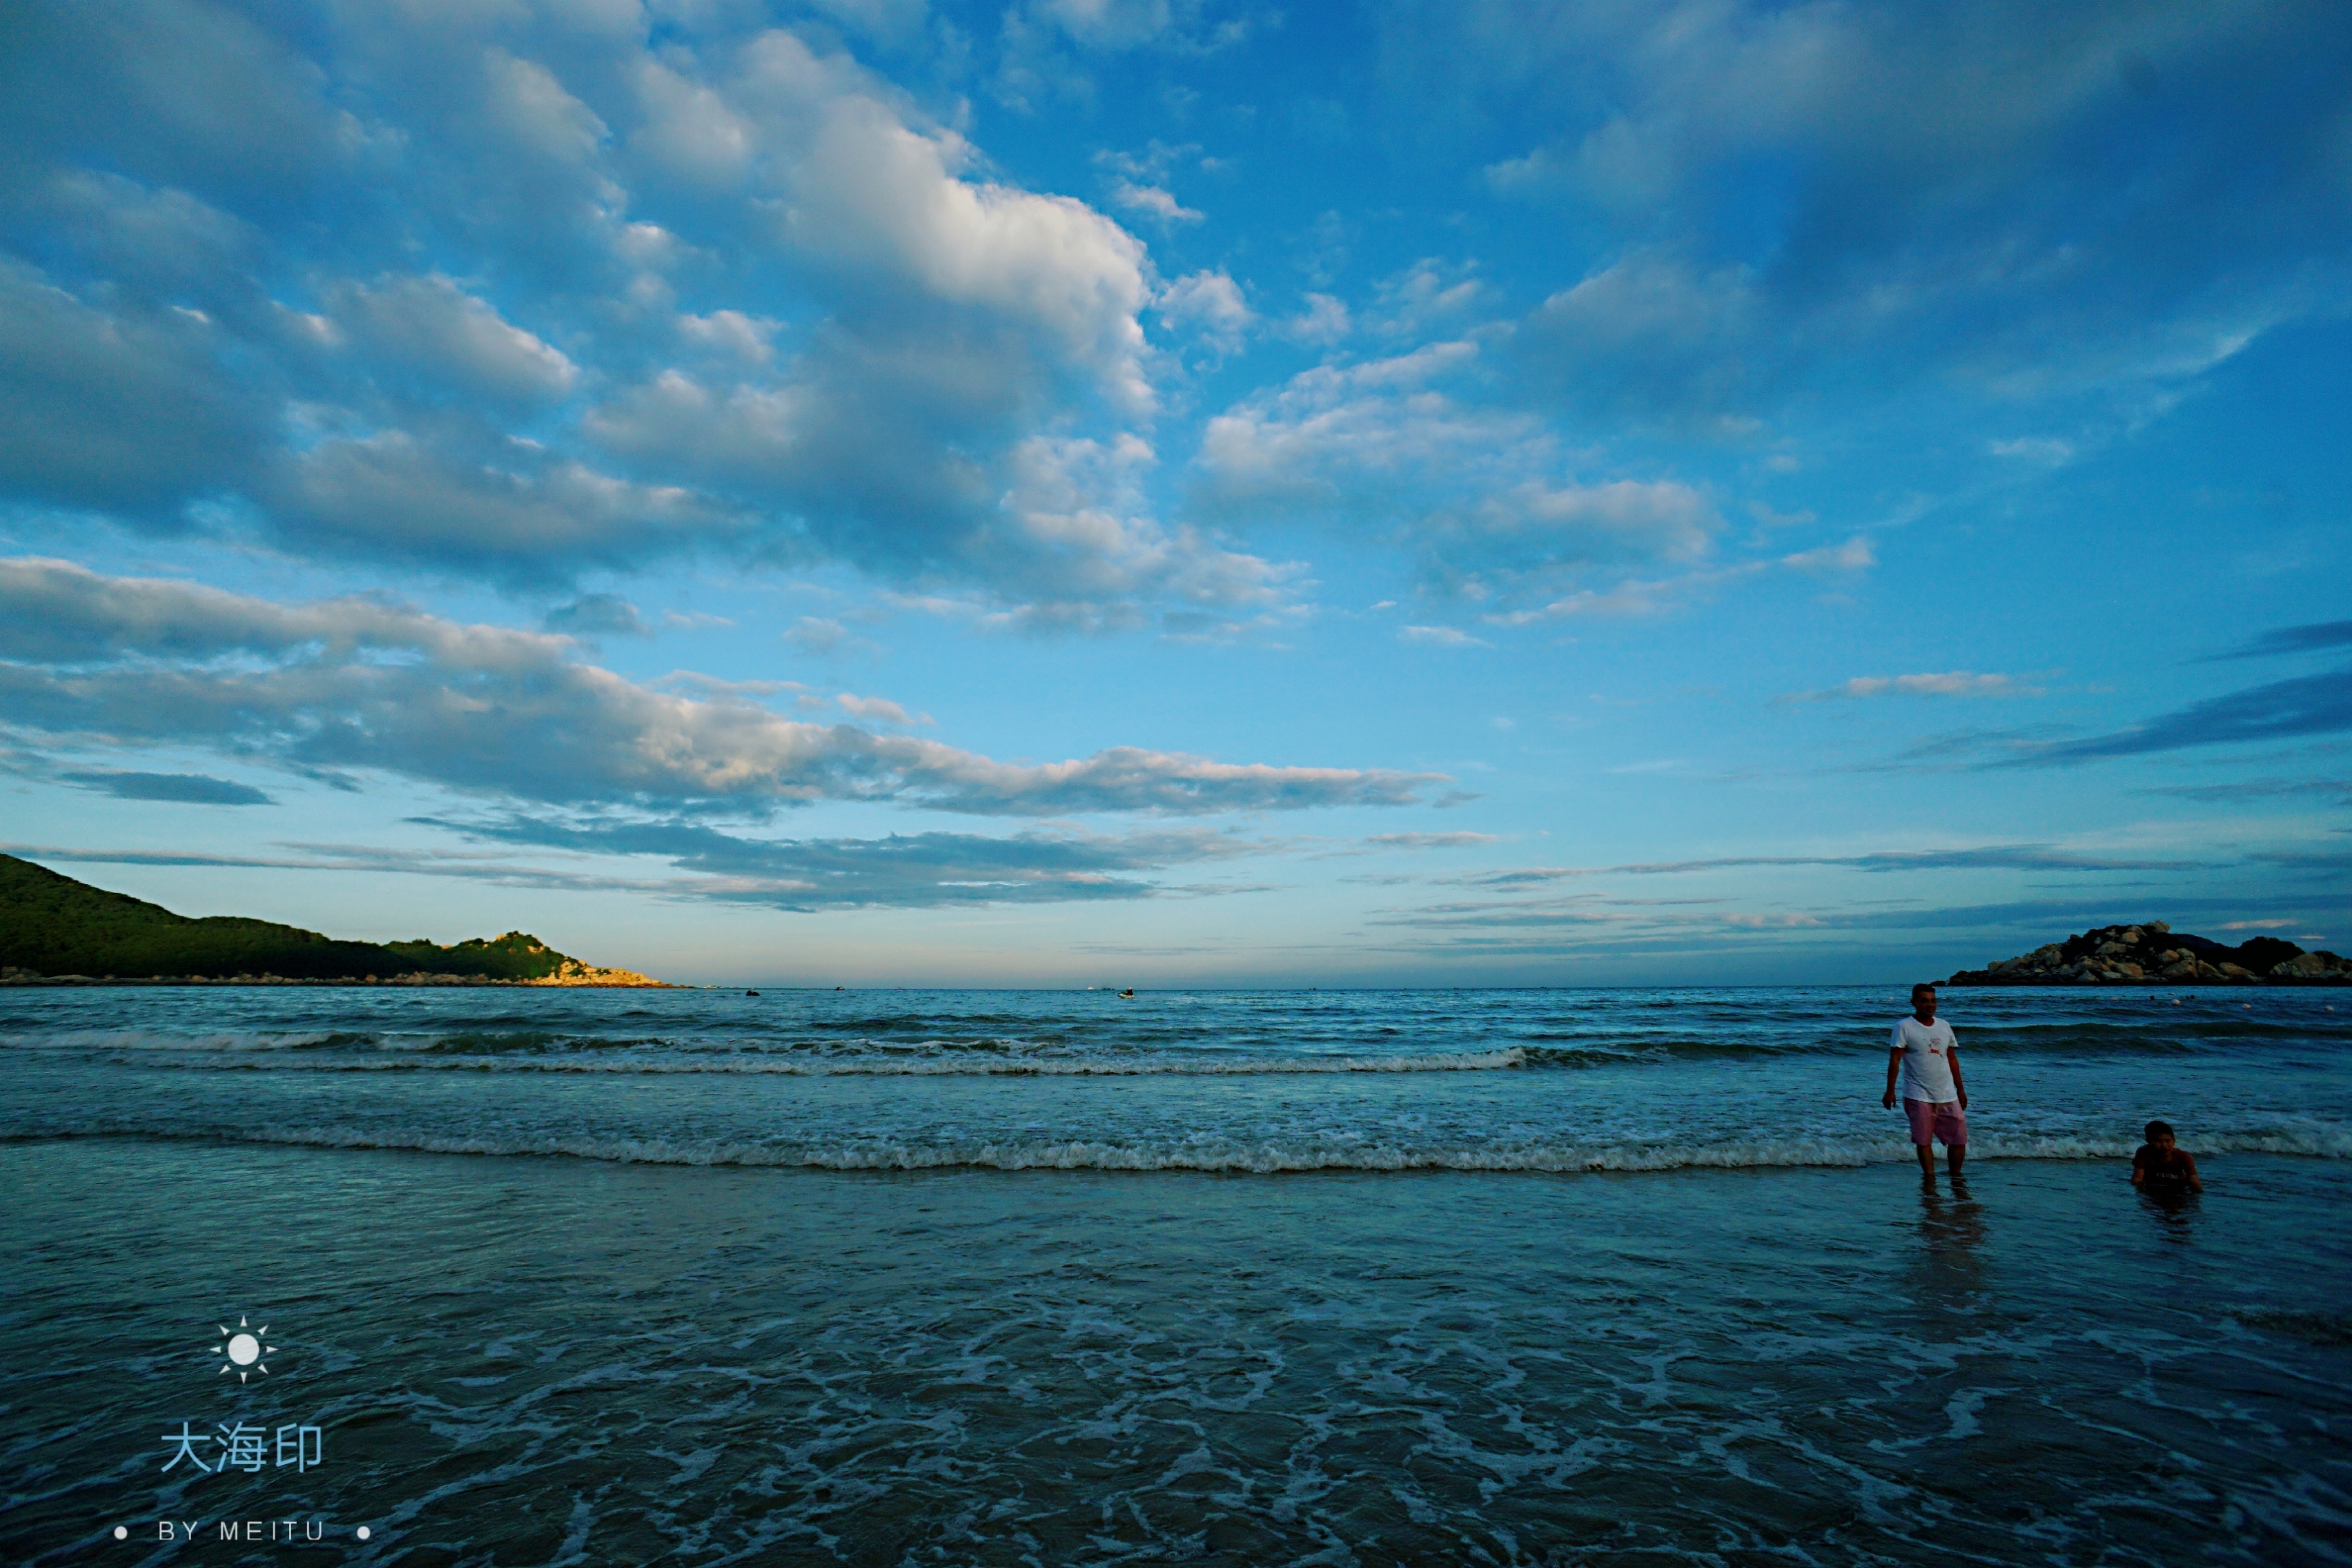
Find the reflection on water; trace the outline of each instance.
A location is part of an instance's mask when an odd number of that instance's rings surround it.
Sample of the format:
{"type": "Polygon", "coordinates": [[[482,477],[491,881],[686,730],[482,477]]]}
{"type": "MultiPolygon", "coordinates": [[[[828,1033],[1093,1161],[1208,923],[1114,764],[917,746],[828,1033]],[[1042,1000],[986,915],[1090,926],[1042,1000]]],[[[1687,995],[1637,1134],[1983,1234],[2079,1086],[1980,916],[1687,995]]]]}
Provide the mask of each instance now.
{"type": "Polygon", "coordinates": [[[1985,1287],[1982,1250],[1989,1236],[1985,1206],[1977,1200],[1966,1177],[1951,1177],[1948,1197],[1932,1176],[1923,1176],[1919,1187],[1920,1215],[1916,1228],[1924,1246],[1915,1284],[1923,1309],[1948,1304],[1954,1296],[1973,1295],[1985,1287]]]}
{"type": "Polygon", "coordinates": [[[2352,1400],[2340,1307],[2352,1241],[2352,1176],[2338,1161],[2240,1160],[2199,1247],[2173,1249],[2121,1214],[2108,1173],[2071,1162],[2010,1163],[1950,1188],[1895,1168],[1549,1177],[1427,1173],[1244,1178],[1110,1173],[860,1174],[74,1140],[0,1145],[14,1268],[0,1274],[0,1331],[44,1347],[0,1408],[0,1507],[22,1561],[79,1562],[117,1521],[320,1518],[375,1531],[362,1560],[383,1563],[1336,1563],[1685,1562],[1885,1563],[1944,1563],[1964,1531],[1973,1562],[2321,1562],[2352,1520],[2342,1468],[2352,1400]],[[319,1425],[326,1460],[305,1474],[163,1475],[156,1434],[242,1418],[319,1425]],[[222,1386],[211,1314],[253,1310],[279,1346],[265,1384],[222,1386]]]}
{"type": "Polygon", "coordinates": [[[2165,1239],[2175,1244],[2185,1244],[2192,1238],[2195,1223],[2200,1213],[2200,1194],[2183,1189],[2140,1191],[2134,1193],[2143,1211],[2154,1220],[2165,1239]]]}

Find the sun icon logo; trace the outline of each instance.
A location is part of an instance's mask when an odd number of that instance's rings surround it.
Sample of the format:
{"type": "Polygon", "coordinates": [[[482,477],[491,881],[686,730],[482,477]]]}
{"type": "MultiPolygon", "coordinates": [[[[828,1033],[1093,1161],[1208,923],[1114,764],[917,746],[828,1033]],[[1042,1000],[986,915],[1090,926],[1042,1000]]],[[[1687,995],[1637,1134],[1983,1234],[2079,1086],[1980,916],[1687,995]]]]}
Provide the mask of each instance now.
{"type": "Polygon", "coordinates": [[[261,1359],[266,1354],[275,1352],[277,1347],[267,1345],[262,1340],[268,1332],[268,1325],[264,1325],[257,1331],[249,1330],[247,1318],[242,1315],[236,1331],[221,1325],[219,1331],[223,1342],[215,1346],[213,1353],[227,1357],[219,1369],[222,1375],[236,1371],[241,1383],[247,1383],[252,1375],[268,1375],[268,1368],[261,1359]]]}

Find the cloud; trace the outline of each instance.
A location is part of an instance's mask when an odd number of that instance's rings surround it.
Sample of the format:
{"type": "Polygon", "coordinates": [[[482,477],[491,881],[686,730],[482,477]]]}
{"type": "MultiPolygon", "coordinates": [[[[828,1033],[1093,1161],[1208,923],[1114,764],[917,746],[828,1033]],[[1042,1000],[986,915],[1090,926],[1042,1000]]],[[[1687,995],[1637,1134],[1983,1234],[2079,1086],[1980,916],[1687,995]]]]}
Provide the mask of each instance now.
{"type": "Polygon", "coordinates": [[[2021,689],[2006,674],[1956,671],[1879,677],[1858,677],[1824,689],[1789,694],[1775,700],[1780,702],[1822,701],[1888,696],[2005,696],[2020,694],[2021,689]]]}
{"type": "Polygon", "coordinates": [[[803,616],[782,634],[784,639],[803,652],[820,656],[832,654],[842,650],[856,640],[842,623],[835,619],[807,616],[803,616]]]}
{"type": "Polygon", "coordinates": [[[1528,479],[1461,510],[1436,510],[1421,525],[1424,542],[1423,575],[1452,594],[1476,598],[1541,589],[1585,568],[1700,561],[1710,552],[1719,523],[1714,506],[1692,487],[1673,480],[1555,485],[1528,479]]]}
{"type": "Polygon", "coordinates": [[[1278,324],[1281,334],[1297,341],[1326,346],[1335,346],[1348,336],[1353,329],[1351,315],[1345,302],[1328,293],[1309,292],[1305,297],[1306,310],[1278,324]]]}
{"type": "Polygon", "coordinates": [[[1380,281],[1374,288],[1376,330],[1391,336],[1428,336],[1436,331],[1459,331],[1467,314],[1485,301],[1490,290],[1475,273],[1475,266],[1452,264],[1437,258],[1424,258],[1402,271],[1380,281]]]}
{"type": "Polygon", "coordinates": [[[935,722],[929,714],[911,716],[901,704],[877,697],[863,697],[843,691],[835,699],[842,710],[855,716],[879,720],[900,725],[930,725],[935,722]]]}
{"type": "Polygon", "coordinates": [[[542,619],[544,629],[559,634],[583,637],[650,635],[635,606],[613,594],[586,594],[571,603],[552,609],[542,619]]]}
{"type": "Polygon", "coordinates": [[[1139,184],[1129,180],[1118,180],[1112,186],[1112,201],[1123,208],[1146,214],[1165,225],[1199,223],[1204,220],[1204,215],[1197,210],[1183,207],[1171,193],[1160,186],[1139,184]]]}
{"type": "Polygon", "coordinates": [[[2073,444],[2063,439],[2049,437],[2021,437],[2011,439],[1997,439],[1989,443],[1989,450],[1996,456],[2013,458],[2056,466],[2063,465],[2073,458],[2074,451],[2073,444]]]}
{"type": "Polygon", "coordinates": [[[1469,410],[1432,388],[1432,382],[1468,371],[1480,353],[1475,342],[1429,343],[1409,353],[1346,366],[1321,366],[1298,374],[1280,387],[1255,394],[1206,423],[1200,447],[1207,500],[1221,507],[1333,505],[1380,494],[1433,467],[1449,468],[1465,450],[1481,450],[1535,433],[1522,417],[1469,410]]]}
{"type": "Polygon", "coordinates": [[[2310,795],[2330,796],[2352,802],[2352,778],[2316,780],[2250,780],[2200,785],[2172,785],[2150,786],[2137,793],[2202,801],[2233,801],[2310,795]]]}
{"type": "Polygon", "coordinates": [[[1255,394],[1206,422],[1201,445],[1199,505],[1229,514],[1319,512],[1360,531],[1367,519],[1381,519],[1420,551],[1422,581],[1434,592],[1474,598],[1536,594],[1587,571],[1697,559],[1709,552],[1718,523],[1713,505],[1694,488],[1673,479],[1581,481],[1557,478],[1558,458],[1547,432],[1525,415],[1470,401],[1482,351],[1474,340],[1430,342],[1406,354],[1301,372],[1278,388],[1255,394]]]}
{"type": "Polygon", "coordinates": [[[386,559],[481,573],[517,584],[568,578],[590,565],[621,567],[727,532],[730,519],[687,488],[637,485],[553,456],[533,444],[501,442],[488,451],[463,452],[458,442],[425,440],[396,429],[362,439],[330,439],[280,460],[266,492],[275,503],[272,530],[286,543],[331,554],[386,559]]]}
{"type": "Polygon", "coordinates": [[[192,188],[233,167],[246,184],[266,198],[291,197],[334,163],[347,125],[325,100],[320,77],[291,45],[259,22],[221,7],[165,0],[154,5],[119,10],[71,7],[13,18],[5,132],[22,153],[42,161],[76,152],[161,182],[192,188]]]}
{"type": "Polygon", "coordinates": [[[98,308],[0,256],[0,487],[14,497],[146,519],[169,519],[187,501],[250,481],[259,460],[268,415],[266,399],[226,375],[212,362],[221,332],[215,322],[158,309],[98,308]]]}
{"type": "Polygon", "coordinates": [[[276,804],[268,795],[254,786],[203,774],[106,771],[61,773],[58,777],[92,790],[126,799],[231,805],[276,804]]]}
{"type": "Polygon", "coordinates": [[[1877,564],[1874,547],[1868,539],[1858,536],[1840,544],[1684,574],[1679,576],[1655,580],[1625,579],[1607,591],[1582,590],[1538,607],[1487,616],[1492,624],[1515,626],[1588,616],[1632,616],[1668,613],[1704,595],[1725,586],[1770,574],[1791,572],[1810,575],[1866,572],[1877,564]]]}
{"type": "Polygon", "coordinates": [[[1512,347],[1517,367],[1537,392],[1601,415],[1671,416],[1746,409],[1779,371],[1775,362],[1786,350],[1761,331],[1754,276],[1746,265],[1727,263],[1702,270],[1683,257],[1640,248],[1547,298],[1524,321],[1512,347]]]}
{"type": "Polygon", "coordinates": [[[786,720],[740,696],[717,690],[698,699],[642,685],[574,658],[567,637],[455,622],[379,599],[350,598],[293,607],[182,583],[102,576],[68,562],[0,560],[0,708],[17,734],[127,746],[194,742],[308,769],[376,770],[485,796],[560,805],[729,803],[759,809],[823,800],[894,801],[959,813],[1037,816],[1129,812],[1169,815],[1413,804],[1444,775],[1365,769],[1239,764],[1130,745],[1059,763],[1011,764],[928,740],[786,720]]]}
{"type": "Polygon", "coordinates": [[[1457,628],[1437,626],[1407,625],[1400,628],[1398,635],[1400,640],[1416,645],[1454,648],[1475,647],[1491,648],[1493,645],[1457,628]]]}
{"type": "Polygon", "coordinates": [[[393,849],[341,845],[288,845],[289,854],[265,856],[0,844],[0,848],[40,862],[240,867],[399,873],[484,881],[502,886],[580,891],[623,890],[670,901],[754,905],[797,912],[1131,900],[1179,893],[1230,890],[1231,884],[1171,884],[1160,874],[1266,852],[1259,841],[1204,829],[1171,829],[1120,835],[1029,832],[1002,837],[936,832],[873,838],[750,838],[689,821],[597,818],[564,821],[514,815],[488,819],[413,819],[501,849],[490,852],[415,846],[393,849]],[[663,859],[679,875],[629,875],[578,868],[581,858],[612,861],[622,857],[663,859]],[[550,867],[516,856],[517,849],[572,861],[550,867]]]}
{"type": "Polygon", "coordinates": [[[1455,831],[1441,833],[1394,833],[1368,835],[1363,840],[1363,844],[1383,849],[1416,850],[1475,847],[1502,841],[1496,835],[1469,831],[1455,831]]]}
{"type": "MultiPolygon", "coordinates": [[[[533,590],[692,553],[841,562],[898,586],[970,594],[1034,626],[1144,625],[1164,591],[1192,612],[1204,577],[1254,571],[1247,556],[1157,519],[1112,478],[1060,515],[1119,511],[1119,528],[1083,536],[1007,523],[1003,498],[1029,482],[1037,443],[1124,451],[1156,413],[1147,310],[1230,343],[1251,320],[1229,278],[1199,273],[1162,296],[1143,242],[1085,202],[1008,182],[971,142],[855,59],[789,31],[714,16],[652,35],[634,15],[321,7],[255,14],[173,1],[26,25],[0,132],[14,174],[0,205],[12,234],[43,237],[0,258],[0,499],[92,510],[147,529],[206,529],[317,559],[390,561],[533,590]]],[[[1195,37],[1183,6],[1145,26],[1115,6],[1038,17],[1066,37],[1195,37]]],[[[898,36],[880,6],[849,7],[871,37],[898,36]]]]}
{"type": "Polygon", "coordinates": [[[2340,732],[2352,729],[2352,668],[2271,683],[2197,702],[2133,727],[2105,735],[2026,747],[2016,754],[1984,765],[2000,767],[2064,765],[2105,759],[2340,732]]]}
{"type": "MultiPolygon", "coordinates": [[[[1990,959],[2044,942],[2051,931],[2147,920],[2159,911],[2177,926],[2207,926],[2207,917],[2232,912],[2237,900],[2192,896],[2120,901],[2110,892],[1957,907],[1921,902],[1900,910],[1773,910],[1681,909],[1635,900],[1581,905],[1465,904],[1390,911],[1368,923],[1418,934],[1403,951],[1428,955],[1486,958],[1646,957],[1673,963],[1683,973],[1693,962],[1767,952],[1777,973],[1790,948],[1821,952],[1820,939],[1852,932],[1873,932],[1869,946],[1880,964],[1895,959],[1925,973],[1990,959]],[[1969,932],[1968,947],[1954,951],[1954,932],[1969,932]]],[[[2310,907],[2338,907],[2347,900],[2337,898],[2310,907]]]]}
{"type": "Polygon", "coordinates": [[[2003,928],[2038,933],[2059,922],[2088,926],[2145,917],[2145,912],[2110,903],[2051,900],[1892,911],[1677,910],[1638,900],[1591,904],[1462,904],[1396,910],[1367,923],[1429,933],[1440,942],[1440,954],[1528,957],[1653,955],[1685,963],[1703,956],[1727,956],[1762,945],[1781,945],[1789,938],[1853,931],[1916,931],[1930,933],[1938,950],[1948,947],[1953,931],[2003,928]]]}
{"type": "Polygon", "coordinates": [[[1283,584],[1299,569],[1226,549],[1213,537],[1193,527],[1165,528],[1146,514],[1138,489],[1140,474],[1155,459],[1151,447],[1132,435],[1112,442],[1040,436],[1026,440],[1011,457],[1010,488],[1001,499],[992,542],[1034,564],[1032,601],[1007,618],[1022,629],[1109,630],[1139,621],[1136,602],[1148,597],[1204,612],[1234,612],[1270,607],[1283,602],[1283,584]]]}
{"type": "Polygon", "coordinates": [[[2196,868],[2205,862],[2113,856],[2073,851],[2034,843],[1912,851],[1883,851],[1847,856],[1790,856],[1727,857],[1663,862],[1640,862],[1595,867],[1525,867],[1477,873],[1463,879],[1465,885],[1492,889],[1532,889],[1563,881],[1601,877],[1682,875],[1738,868],[1809,867],[1843,868],[1880,874],[1946,869],[2101,872],[2125,870],[2174,870],[2196,868]]]}
{"type": "Polygon", "coordinates": [[[992,89],[998,100],[1017,112],[1032,113],[1056,98],[1092,107],[1097,98],[1094,66],[1104,58],[1142,49],[1197,58],[1236,47],[1253,34],[1254,19],[1245,16],[1211,18],[1202,0],[1024,0],[1003,10],[996,40],[998,57],[992,89]]]}
{"type": "Polygon", "coordinates": [[[534,335],[505,321],[488,303],[464,291],[446,277],[385,277],[369,284],[348,283],[330,291],[329,312],[352,346],[365,352],[374,373],[415,377],[429,391],[443,391],[524,409],[562,398],[578,384],[580,371],[566,356],[534,335]]]}
{"type": "Polygon", "coordinates": [[[1675,478],[1569,478],[1554,435],[1529,415],[1482,396],[1484,350],[1475,338],[1426,343],[1410,353],[1349,364],[1322,364],[1244,399],[1205,423],[1193,503],[1210,516],[1321,516],[1359,540],[1371,527],[1414,550],[1422,591],[1437,597],[1492,605],[1491,625],[1519,625],[1583,614],[1647,614],[1704,591],[1771,572],[1838,573],[1867,570],[1875,561],[1866,538],[1757,560],[1715,564],[1724,525],[1712,496],[1675,478]],[[1690,569],[1663,580],[1636,575],[1660,567],[1690,569]]]}
{"type": "Polygon", "coordinates": [[[436,824],[479,840],[604,856],[646,856],[665,858],[693,879],[666,887],[667,896],[709,901],[758,904],[794,911],[881,907],[905,908],[1131,900],[1150,897],[1163,890],[1148,874],[1264,852],[1255,841],[1203,829],[1175,829],[1120,836],[1034,832],[1002,837],[932,832],[877,838],[772,839],[745,837],[691,822],[590,820],[574,824],[512,816],[491,821],[436,819],[436,824]]]}
{"type": "Polygon", "coordinates": [[[1235,349],[1256,321],[1234,280],[1222,271],[1200,271],[1181,278],[1166,287],[1156,302],[1161,319],[1173,327],[1192,330],[1224,352],[1235,349]]]}
{"type": "Polygon", "coordinates": [[[2282,321],[2335,311],[2352,221],[2340,199],[2343,100],[2336,82],[2300,62],[2341,58],[2352,23],[2330,9],[2253,5],[2225,13],[2105,5],[2060,13],[2009,1],[1948,14],[1886,3],[1787,6],[1759,0],[1693,0],[1531,10],[1510,0],[1402,0],[1379,13],[1392,120],[1412,122],[1423,143],[1468,148],[1510,138],[1522,151],[1486,168],[1489,188],[1554,212],[1565,246],[1596,257],[1587,276],[1524,319],[1512,358],[1533,388],[1580,409],[1688,424],[1780,408],[1818,389],[1825,364],[1848,389],[1960,383],[2005,399],[2085,394],[2132,408],[2154,387],[2201,373],[2282,321]],[[2276,171],[2258,190],[2241,176],[2249,166],[2276,171]]]}
{"type": "Polygon", "coordinates": [[[2282,656],[2352,646],[2352,621],[2337,621],[2276,628],[2263,634],[2237,649],[2210,657],[2212,660],[2282,656]]]}

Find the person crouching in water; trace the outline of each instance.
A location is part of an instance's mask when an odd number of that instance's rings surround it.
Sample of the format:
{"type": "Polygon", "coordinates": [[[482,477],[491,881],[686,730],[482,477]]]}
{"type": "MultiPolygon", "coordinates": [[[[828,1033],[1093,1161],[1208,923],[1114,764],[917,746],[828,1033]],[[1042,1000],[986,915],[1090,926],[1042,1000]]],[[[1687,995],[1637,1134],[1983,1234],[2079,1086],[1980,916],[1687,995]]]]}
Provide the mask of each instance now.
{"type": "Polygon", "coordinates": [[[1966,1158],[1968,1099],[1951,1027],[1936,1017],[1937,1000],[1935,986],[1922,982],[1911,989],[1913,1014],[1895,1025],[1883,1103],[1889,1110],[1897,1105],[1898,1089],[1922,1172],[1932,1180],[1934,1170],[1933,1142],[1939,1140],[1946,1144],[1951,1176],[1958,1179],[1966,1158]]]}
{"type": "Polygon", "coordinates": [[[2147,1142],[2135,1152],[2130,1184],[2151,1197],[2167,1198],[2202,1193],[2201,1181],[2193,1157],[2177,1147],[2175,1131],[2168,1122],[2151,1120],[2144,1130],[2147,1142]]]}

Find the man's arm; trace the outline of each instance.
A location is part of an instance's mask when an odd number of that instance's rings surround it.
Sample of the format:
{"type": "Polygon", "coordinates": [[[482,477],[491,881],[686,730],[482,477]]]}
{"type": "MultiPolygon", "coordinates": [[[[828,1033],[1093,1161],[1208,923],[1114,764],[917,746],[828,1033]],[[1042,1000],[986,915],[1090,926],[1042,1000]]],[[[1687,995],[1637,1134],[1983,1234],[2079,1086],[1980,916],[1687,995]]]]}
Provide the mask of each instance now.
{"type": "Polygon", "coordinates": [[[1956,1045],[1947,1047],[1946,1058],[1953,1080],[1960,1110],[1965,1113],[1969,1105],[1969,1098],[1962,1077],[1961,1067],[1956,1045]]]}
{"type": "Polygon", "coordinates": [[[2145,1148],[2134,1154],[2130,1184],[2137,1188],[2144,1187],[2147,1174],[2147,1159],[2145,1148]]]}
{"type": "Polygon", "coordinates": [[[1905,1052],[1899,1045],[1891,1049],[1887,1068],[1885,1087],[1882,1103],[1885,1108],[1893,1109],[1895,1105],[1895,1092],[1898,1074],[1905,1052]]]}
{"type": "Polygon", "coordinates": [[[2180,1157],[2186,1168],[2186,1181],[2188,1188],[2194,1193],[2201,1194],[2202,1190],[2201,1179],[2194,1158],[2184,1151],[2180,1157]]]}

